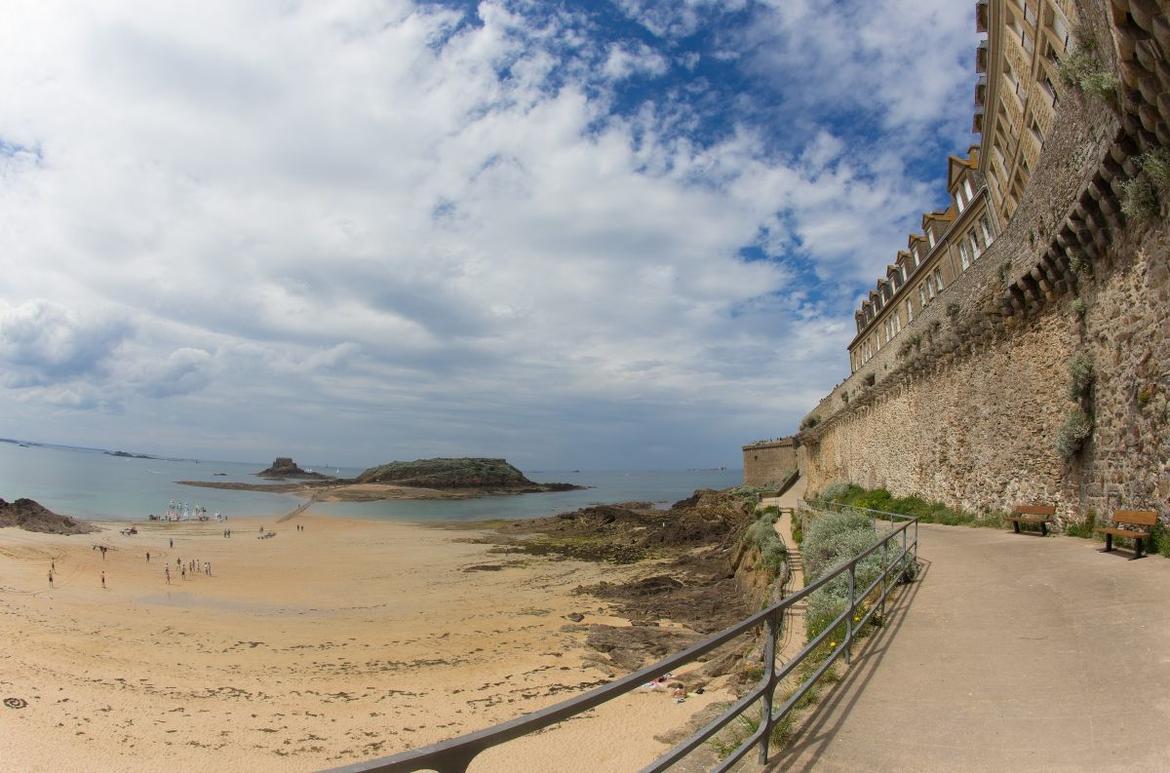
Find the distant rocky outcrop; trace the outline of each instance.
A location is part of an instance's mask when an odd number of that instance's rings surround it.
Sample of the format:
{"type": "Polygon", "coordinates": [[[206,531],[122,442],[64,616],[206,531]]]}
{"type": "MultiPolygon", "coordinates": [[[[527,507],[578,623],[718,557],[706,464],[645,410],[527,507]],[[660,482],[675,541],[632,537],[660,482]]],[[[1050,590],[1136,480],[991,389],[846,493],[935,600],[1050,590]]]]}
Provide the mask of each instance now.
{"type": "Polygon", "coordinates": [[[274,479],[296,478],[309,479],[331,479],[331,476],[304,470],[297,465],[291,457],[277,457],[269,468],[257,473],[257,476],[274,479]]]}
{"type": "Polygon", "coordinates": [[[80,534],[96,531],[96,527],[70,517],[54,513],[33,500],[26,498],[20,498],[10,503],[0,498],[0,527],[18,527],[28,531],[61,534],[80,534]]]}
{"type": "Polygon", "coordinates": [[[402,462],[397,461],[367,469],[356,478],[355,482],[360,484],[373,483],[444,490],[449,489],[464,489],[499,492],[528,492],[573,490],[580,487],[571,484],[559,483],[541,484],[528,479],[521,471],[501,458],[434,458],[402,462]]]}

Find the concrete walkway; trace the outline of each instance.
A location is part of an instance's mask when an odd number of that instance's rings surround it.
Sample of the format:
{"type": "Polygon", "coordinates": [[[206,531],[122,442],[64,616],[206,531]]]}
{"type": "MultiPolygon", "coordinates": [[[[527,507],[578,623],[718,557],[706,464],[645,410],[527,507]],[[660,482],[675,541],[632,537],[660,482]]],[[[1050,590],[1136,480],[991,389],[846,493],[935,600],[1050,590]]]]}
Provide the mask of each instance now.
{"type": "Polygon", "coordinates": [[[920,582],[908,586],[888,624],[859,648],[855,665],[797,730],[794,743],[769,769],[789,771],[1170,771],[1170,560],[1155,556],[1130,562],[1126,553],[1100,554],[1098,543],[1072,538],[1017,535],[1001,530],[922,525],[920,556],[926,564],[920,582]]]}

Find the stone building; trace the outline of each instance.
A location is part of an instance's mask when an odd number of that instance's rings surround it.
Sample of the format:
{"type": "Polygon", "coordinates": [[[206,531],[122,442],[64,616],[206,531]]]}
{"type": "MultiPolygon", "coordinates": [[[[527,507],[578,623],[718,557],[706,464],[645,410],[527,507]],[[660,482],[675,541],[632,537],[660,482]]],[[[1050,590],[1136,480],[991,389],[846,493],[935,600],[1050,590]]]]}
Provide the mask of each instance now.
{"type": "Polygon", "coordinates": [[[1072,31],[1077,15],[1072,0],[979,0],[976,5],[976,29],[987,36],[976,49],[976,81],[973,132],[983,135],[980,144],[969,147],[966,157],[949,156],[946,181],[951,204],[946,210],[924,214],[921,233],[909,235],[907,250],[900,251],[854,314],[858,333],[849,346],[851,373],[855,373],[893,342],[924,308],[944,296],[945,289],[980,258],[1015,213],[1052,126],[1058,102],[1057,89],[1059,63],[1073,48],[1072,31]]]}
{"type": "Polygon", "coordinates": [[[1075,45],[1072,37],[1078,18],[1073,0],[979,0],[976,9],[976,29],[988,36],[977,48],[974,131],[981,134],[979,169],[986,181],[992,209],[1000,222],[1007,222],[1015,213],[1052,126],[1058,102],[1059,63],[1075,45]]]}

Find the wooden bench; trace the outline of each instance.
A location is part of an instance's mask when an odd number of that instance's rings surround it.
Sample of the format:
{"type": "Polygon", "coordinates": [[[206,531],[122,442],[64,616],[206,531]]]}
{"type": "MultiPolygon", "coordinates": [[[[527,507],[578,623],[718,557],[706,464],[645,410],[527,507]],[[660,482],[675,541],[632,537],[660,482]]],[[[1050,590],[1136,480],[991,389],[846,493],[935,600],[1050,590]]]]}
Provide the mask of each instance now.
{"type": "Polygon", "coordinates": [[[1015,507],[1007,519],[1013,522],[1014,532],[1020,533],[1020,523],[1039,524],[1042,535],[1047,536],[1047,530],[1046,525],[1055,514],[1056,510],[1055,506],[1045,505],[1020,505],[1015,507]]]}
{"type": "Polygon", "coordinates": [[[1106,544],[1104,552],[1110,552],[1113,548],[1113,537],[1118,536],[1135,540],[1135,550],[1132,560],[1142,557],[1144,541],[1149,539],[1152,535],[1151,530],[1157,520],[1157,513],[1153,511],[1115,511],[1112,521],[1114,525],[1107,527],[1098,527],[1095,531],[1105,534],[1106,544]]]}

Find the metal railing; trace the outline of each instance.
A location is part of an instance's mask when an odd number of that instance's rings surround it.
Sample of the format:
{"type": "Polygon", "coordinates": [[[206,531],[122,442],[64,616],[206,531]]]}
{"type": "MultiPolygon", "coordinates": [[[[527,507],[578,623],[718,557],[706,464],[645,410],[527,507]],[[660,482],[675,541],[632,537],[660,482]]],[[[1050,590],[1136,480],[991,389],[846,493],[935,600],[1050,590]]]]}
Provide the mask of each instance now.
{"type": "Polygon", "coordinates": [[[787,716],[840,656],[850,663],[853,640],[876,613],[884,614],[886,598],[898,582],[908,560],[917,561],[917,519],[896,514],[866,511],[873,514],[875,530],[878,519],[891,521],[892,527],[877,536],[874,544],[858,556],[840,563],[796,593],[673,656],[563,702],[503,723],[415,750],[333,769],[328,773],[402,773],[408,771],[432,770],[441,773],[464,773],[473,759],[485,750],[554,725],[632,691],[762,626],[767,636],[763,653],[764,673],[760,681],[719,716],[645,767],[643,773],[667,770],[761,700],[760,720],[755,731],[713,769],[725,772],[757,746],[761,765],[767,761],[773,727],[787,716]],[[844,574],[848,577],[849,607],[807,643],[793,659],[777,668],[776,650],[785,614],[792,606],[844,574]],[[777,686],[792,673],[844,624],[846,633],[839,646],[830,647],[826,657],[777,708],[773,705],[777,686]],[[865,589],[857,592],[857,565],[879,551],[882,555],[881,572],[865,589]],[[890,559],[891,543],[898,554],[890,559]]]}

